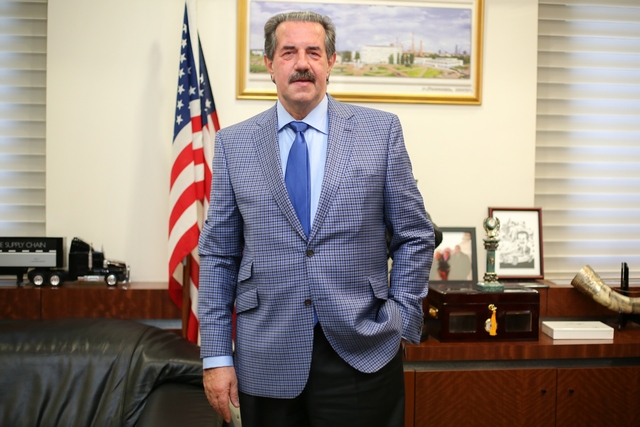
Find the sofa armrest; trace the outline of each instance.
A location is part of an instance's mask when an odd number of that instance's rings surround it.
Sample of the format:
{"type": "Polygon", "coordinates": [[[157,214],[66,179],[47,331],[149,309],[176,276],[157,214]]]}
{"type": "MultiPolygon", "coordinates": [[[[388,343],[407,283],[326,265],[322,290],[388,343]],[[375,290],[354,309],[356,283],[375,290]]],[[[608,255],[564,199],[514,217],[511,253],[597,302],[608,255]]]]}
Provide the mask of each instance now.
{"type": "Polygon", "coordinates": [[[0,425],[25,426],[45,423],[70,427],[84,427],[92,425],[131,427],[137,423],[149,396],[155,389],[171,383],[202,387],[202,366],[198,346],[171,332],[129,320],[107,319],[61,319],[38,321],[0,321],[0,425]]]}
{"type": "Polygon", "coordinates": [[[173,383],[167,383],[154,390],[148,398],[145,406],[135,427],[172,427],[176,426],[203,427],[223,427],[223,420],[210,405],[206,398],[203,387],[189,384],[173,383]]]}

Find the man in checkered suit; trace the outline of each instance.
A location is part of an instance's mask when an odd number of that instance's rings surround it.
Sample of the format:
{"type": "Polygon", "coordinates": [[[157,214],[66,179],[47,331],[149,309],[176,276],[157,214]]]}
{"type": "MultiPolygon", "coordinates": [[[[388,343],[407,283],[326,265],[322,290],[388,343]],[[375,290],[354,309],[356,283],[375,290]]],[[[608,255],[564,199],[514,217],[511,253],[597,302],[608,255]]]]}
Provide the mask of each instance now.
{"type": "Polygon", "coordinates": [[[335,57],[335,30],[329,18],[311,12],[293,12],[274,16],[265,25],[265,63],[278,92],[278,103],[263,113],[218,132],[216,137],[210,210],[200,238],[200,275],[199,306],[205,391],[211,404],[226,420],[230,419],[229,403],[240,408],[244,427],[403,426],[404,398],[402,350],[405,343],[419,343],[422,324],[422,300],[426,296],[434,246],[434,233],[414,178],[398,118],[392,114],[338,102],[326,92],[335,57]],[[306,230],[290,198],[285,181],[288,153],[297,137],[289,122],[305,122],[304,138],[308,151],[311,222],[306,230]],[[235,353],[232,348],[232,315],[235,306],[237,315],[235,353]],[[394,260],[390,273],[388,257],[394,260]]]}

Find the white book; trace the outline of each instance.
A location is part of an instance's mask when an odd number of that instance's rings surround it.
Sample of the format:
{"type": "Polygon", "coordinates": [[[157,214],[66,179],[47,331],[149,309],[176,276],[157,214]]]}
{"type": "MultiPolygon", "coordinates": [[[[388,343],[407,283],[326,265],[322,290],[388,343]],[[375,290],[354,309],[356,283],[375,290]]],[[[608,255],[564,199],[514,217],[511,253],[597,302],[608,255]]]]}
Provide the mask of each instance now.
{"type": "Polygon", "coordinates": [[[600,321],[542,321],[542,331],[553,339],[613,339],[614,333],[614,329],[600,321]]]}

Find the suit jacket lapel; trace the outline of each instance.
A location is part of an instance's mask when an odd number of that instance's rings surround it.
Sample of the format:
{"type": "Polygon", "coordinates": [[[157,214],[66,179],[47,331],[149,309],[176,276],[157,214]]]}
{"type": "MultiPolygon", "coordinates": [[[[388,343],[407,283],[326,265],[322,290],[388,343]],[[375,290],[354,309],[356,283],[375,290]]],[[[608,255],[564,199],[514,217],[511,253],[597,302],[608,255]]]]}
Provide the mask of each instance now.
{"type": "Polygon", "coordinates": [[[257,154],[266,180],[267,185],[270,189],[278,206],[291,224],[302,237],[306,238],[304,230],[296,214],[288,194],[284,180],[279,150],[279,146],[277,132],[277,119],[276,108],[275,106],[263,115],[263,119],[257,122],[257,130],[253,136],[257,154]]]}
{"type": "Polygon", "coordinates": [[[313,238],[317,231],[322,225],[330,206],[333,197],[337,191],[342,181],[346,167],[349,161],[352,148],[354,135],[352,131],[354,124],[352,118],[352,113],[342,104],[338,102],[329,95],[328,114],[328,119],[329,125],[327,157],[326,162],[322,188],[318,207],[310,234],[310,239],[313,238]]]}

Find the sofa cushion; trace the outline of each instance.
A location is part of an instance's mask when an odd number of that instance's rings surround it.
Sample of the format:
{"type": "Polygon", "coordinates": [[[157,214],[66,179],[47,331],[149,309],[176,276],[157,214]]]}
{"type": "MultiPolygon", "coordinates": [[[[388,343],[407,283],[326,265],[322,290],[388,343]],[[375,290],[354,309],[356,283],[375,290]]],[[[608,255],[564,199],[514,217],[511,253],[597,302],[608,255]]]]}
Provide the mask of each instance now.
{"type": "Polygon", "coordinates": [[[173,382],[202,385],[202,369],[198,347],[174,333],[133,321],[112,319],[62,319],[64,320],[0,321],[0,425],[15,426],[134,426],[144,408],[147,398],[155,388],[165,383],[173,382]]]}

